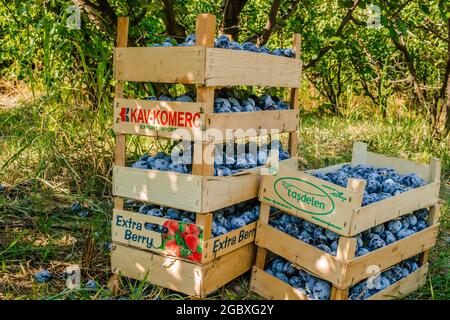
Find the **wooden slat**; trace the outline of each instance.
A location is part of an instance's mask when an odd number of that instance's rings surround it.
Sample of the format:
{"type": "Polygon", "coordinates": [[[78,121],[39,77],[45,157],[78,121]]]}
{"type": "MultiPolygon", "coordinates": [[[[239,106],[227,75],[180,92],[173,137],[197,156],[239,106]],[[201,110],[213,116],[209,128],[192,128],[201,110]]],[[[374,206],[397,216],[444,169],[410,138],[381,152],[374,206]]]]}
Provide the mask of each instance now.
{"type": "Polygon", "coordinates": [[[325,174],[331,172],[337,171],[338,170],[343,166],[347,164],[352,164],[348,162],[344,162],[346,163],[342,163],[326,167],[317,169],[309,170],[304,171],[309,174],[317,173],[319,172],[325,174]]]}
{"type": "Polygon", "coordinates": [[[204,119],[203,111],[206,106],[202,103],[192,103],[165,101],[155,101],[127,99],[116,99],[114,101],[114,132],[124,134],[132,134],[150,136],[162,136],[167,135],[171,136],[178,133],[183,133],[183,139],[191,140],[195,137],[201,137],[201,130],[204,119]],[[182,129],[177,131],[175,129],[182,129]]]}
{"type": "Polygon", "coordinates": [[[366,143],[360,142],[356,142],[353,144],[352,155],[352,160],[351,165],[354,166],[361,164],[366,164],[367,162],[367,149],[368,145],[366,143]]]}
{"type": "Polygon", "coordinates": [[[205,266],[203,286],[202,287],[202,291],[203,295],[207,295],[228,283],[251,269],[254,262],[255,253],[256,249],[253,243],[251,243],[240,248],[228,254],[221,256],[209,264],[205,266]]]}
{"type": "Polygon", "coordinates": [[[245,51],[231,50],[216,48],[206,48],[205,85],[210,86],[239,86],[237,85],[280,87],[285,87],[296,88],[300,86],[300,81],[301,63],[299,59],[289,58],[245,51]]]}
{"type": "MultiPolygon", "coordinates": [[[[441,213],[439,204],[437,204],[429,208],[429,213],[427,221],[427,223],[429,226],[433,225],[438,224],[440,219],[441,213]]],[[[419,259],[420,265],[423,265],[427,263],[429,259],[429,256],[430,250],[425,251],[419,255],[419,259]]]]}
{"type": "Polygon", "coordinates": [[[351,229],[348,235],[354,235],[375,226],[404,215],[409,214],[413,211],[432,205],[438,202],[439,198],[439,183],[433,182],[422,187],[416,188],[400,194],[374,203],[360,208],[359,210],[355,211],[355,215],[353,216],[351,229]]]}
{"type": "MultiPolygon", "coordinates": [[[[119,244],[136,248],[156,253],[161,255],[165,255],[165,249],[160,247],[162,240],[162,234],[158,232],[147,230],[144,227],[146,223],[150,223],[158,225],[162,225],[171,219],[156,217],[129,211],[115,209],[113,212],[112,229],[112,241],[119,244]],[[140,242],[125,238],[125,234],[127,230],[131,230],[133,234],[151,239],[153,242],[153,246],[149,247],[147,242],[140,242]],[[128,223],[125,227],[121,221],[125,220],[131,221],[142,226],[141,230],[134,228],[130,228],[128,223]]],[[[204,230],[204,235],[199,244],[202,248],[202,257],[201,264],[205,264],[220,256],[227,254],[254,241],[256,230],[256,222],[250,224],[221,236],[213,238],[211,238],[211,226],[212,214],[198,214],[196,224],[199,229],[204,230]]],[[[191,262],[191,260],[178,257],[176,258],[191,262]]]]}
{"type": "Polygon", "coordinates": [[[406,277],[402,279],[385,289],[371,296],[366,300],[389,300],[401,298],[406,296],[412,293],[417,290],[421,287],[425,285],[428,269],[428,264],[425,264],[417,270],[406,277]]]}
{"type": "Polygon", "coordinates": [[[111,255],[111,267],[113,273],[119,273],[124,276],[138,280],[142,280],[146,277],[147,282],[161,286],[190,295],[197,296],[201,296],[201,287],[204,276],[205,267],[180,260],[161,256],[144,251],[119,245],[113,245],[113,249],[111,255]]]}
{"type": "Polygon", "coordinates": [[[417,163],[412,161],[387,156],[371,152],[367,152],[367,160],[366,164],[371,165],[378,168],[383,167],[388,167],[393,169],[401,174],[415,173],[423,179],[428,182],[430,182],[430,165],[426,164],[417,163]]]}
{"type": "Polygon", "coordinates": [[[113,171],[113,191],[114,195],[137,200],[146,201],[160,205],[195,212],[201,212],[202,178],[194,175],[181,174],[173,172],[166,172],[155,170],[148,170],[125,167],[114,166],[113,171]]]}
{"type": "MultiPolygon", "coordinates": [[[[127,47],[128,39],[128,33],[129,21],[127,17],[119,17],[118,20],[116,45],[119,47],[127,47]]],[[[115,165],[123,166],[125,163],[126,141],[126,137],[121,134],[116,134],[115,155],[115,165]]],[[[123,98],[123,83],[119,81],[115,86],[115,98],[123,98]]],[[[124,202],[122,198],[117,198],[117,196],[114,200],[114,206],[119,209],[123,209],[123,204],[124,202]]],[[[116,67],[114,65],[114,73],[116,67]]]]}
{"type": "MultiPolygon", "coordinates": [[[[241,202],[255,198],[258,196],[259,183],[261,178],[259,174],[262,167],[253,168],[232,176],[220,177],[204,177],[195,175],[153,170],[138,169],[129,167],[121,167],[115,166],[113,169],[113,195],[149,202],[168,207],[200,213],[205,213],[210,212],[241,202]]],[[[287,167],[292,168],[296,159],[288,159],[279,162],[287,167]]]]}
{"type": "Polygon", "coordinates": [[[441,160],[437,158],[432,158],[430,161],[429,180],[427,181],[434,182],[438,182],[440,181],[441,167],[441,160]]]}
{"type": "MultiPolygon", "coordinates": [[[[170,220],[164,218],[156,217],[124,210],[115,209],[113,210],[112,231],[111,235],[113,243],[116,243],[158,253],[163,253],[164,249],[160,248],[163,241],[161,233],[144,229],[146,223],[149,223],[159,225],[163,225],[165,221],[170,220]],[[148,247],[149,243],[134,241],[125,237],[127,230],[129,230],[134,234],[149,238],[149,241],[152,241],[152,246],[148,247]],[[120,217],[120,221],[128,220],[141,225],[141,230],[127,226],[122,226],[122,224],[118,223],[120,217]]],[[[201,241],[200,245],[202,245],[201,241]]]]}
{"type": "Polygon", "coordinates": [[[193,47],[140,47],[118,48],[114,48],[115,79],[121,81],[151,82],[168,83],[197,84],[204,84],[205,52],[205,47],[191,46],[193,47]]]}
{"type": "Polygon", "coordinates": [[[280,111],[241,112],[237,113],[213,113],[206,116],[206,130],[210,129],[214,131],[206,132],[204,140],[211,141],[222,141],[247,137],[253,137],[270,134],[272,130],[279,130],[280,133],[295,131],[298,129],[298,112],[294,110],[284,110],[280,111]]]}
{"type": "Polygon", "coordinates": [[[395,242],[387,246],[362,256],[353,259],[347,262],[346,273],[342,287],[348,287],[371,275],[367,271],[369,267],[375,265],[379,266],[380,270],[384,270],[402,261],[410,258],[422,252],[430,249],[435,245],[438,231],[439,224],[436,224],[413,235],[401,240],[395,242]]]}
{"type": "MultiPolygon", "coordinates": [[[[194,155],[193,170],[193,174],[205,176],[214,176],[214,158],[215,146],[207,142],[199,143],[198,139],[196,139],[196,143],[194,145],[194,155]]],[[[203,103],[205,106],[204,112],[207,116],[211,113],[213,113],[214,105],[214,88],[206,87],[197,87],[197,101],[203,103]]]]}
{"type": "MultiPolygon", "coordinates": [[[[295,52],[295,59],[300,59],[299,85],[300,87],[302,74],[301,67],[302,69],[301,56],[301,34],[294,34],[293,41],[293,49],[295,52]]],[[[299,93],[299,88],[291,88],[290,103],[290,107],[296,114],[296,121],[298,125],[299,93]]],[[[298,132],[291,132],[289,135],[289,153],[293,156],[297,156],[298,150],[298,132]]]]}
{"type": "Polygon", "coordinates": [[[203,190],[206,190],[202,195],[202,212],[210,212],[238,203],[258,197],[258,192],[260,177],[257,173],[254,174],[246,174],[237,176],[221,177],[208,177],[203,180],[203,190]]]}
{"type": "Polygon", "coordinates": [[[286,259],[320,278],[325,279],[338,285],[342,280],[345,264],[340,262],[337,258],[318,249],[308,244],[274,228],[266,224],[258,224],[257,232],[255,240],[255,244],[259,247],[264,248],[286,259]]]}
{"type": "Polygon", "coordinates": [[[212,235],[212,222],[213,218],[212,213],[208,213],[204,214],[196,214],[196,224],[200,226],[204,231],[204,239],[207,240],[211,239],[212,235]]]}
{"type": "Polygon", "coordinates": [[[256,231],[256,222],[248,224],[244,227],[232,231],[224,235],[219,236],[206,241],[205,242],[204,248],[202,253],[203,257],[202,262],[205,263],[211,261],[216,258],[223,255],[227,254],[241,247],[253,242],[255,237],[256,231]]]}
{"type": "Polygon", "coordinates": [[[216,17],[211,14],[198,14],[196,20],[196,46],[214,47],[214,40],[216,25],[216,17]]]}
{"type": "Polygon", "coordinates": [[[250,289],[254,292],[267,299],[274,300],[309,300],[308,297],[292,287],[288,284],[267,273],[262,269],[253,265],[250,285],[250,289]]]}
{"type": "Polygon", "coordinates": [[[334,286],[333,285],[330,299],[333,300],[348,300],[348,296],[349,290],[348,288],[344,289],[342,289],[338,288],[334,286]]]}
{"type": "MultiPolygon", "coordinates": [[[[205,176],[214,176],[214,146],[204,143],[200,144],[195,142],[194,147],[194,151],[193,174],[205,176]]],[[[196,46],[209,47],[214,47],[214,39],[216,24],[216,19],[214,15],[208,14],[201,14],[197,16],[196,23],[196,46]]],[[[197,87],[197,101],[205,104],[205,108],[204,113],[208,116],[209,114],[214,112],[214,87],[197,87]]]]}

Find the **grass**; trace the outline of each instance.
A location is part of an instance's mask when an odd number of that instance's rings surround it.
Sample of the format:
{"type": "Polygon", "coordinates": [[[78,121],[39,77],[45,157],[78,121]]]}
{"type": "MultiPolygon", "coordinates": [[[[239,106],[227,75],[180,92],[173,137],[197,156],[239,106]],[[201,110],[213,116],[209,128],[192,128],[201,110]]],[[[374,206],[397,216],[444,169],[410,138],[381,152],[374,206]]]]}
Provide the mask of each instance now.
{"type": "MultiPolygon", "coordinates": [[[[185,299],[184,295],[142,282],[121,278],[122,290],[118,295],[112,295],[106,286],[110,275],[108,244],[110,240],[110,227],[112,207],[111,194],[111,167],[114,143],[109,121],[110,109],[100,107],[95,109],[63,105],[49,99],[44,98],[37,102],[0,111],[0,181],[7,186],[7,191],[0,194],[0,299],[185,299]],[[82,264],[83,255],[91,241],[95,241],[93,255],[83,269],[82,280],[94,279],[98,284],[99,289],[95,291],[84,288],[74,291],[65,290],[65,279],[58,276],[70,264],[82,264]],[[70,214],[67,209],[75,200],[83,203],[92,213],[90,217],[84,218],[70,214]],[[35,283],[33,274],[41,268],[47,268],[58,277],[48,283],[41,284],[35,283]]],[[[321,116],[309,110],[301,116],[299,154],[308,168],[314,168],[350,160],[353,141],[369,142],[369,150],[422,162],[427,162],[431,156],[440,157],[442,161],[442,218],[438,244],[431,254],[429,280],[424,288],[413,294],[410,299],[450,299],[449,279],[450,251],[450,148],[448,139],[437,140],[432,138],[425,120],[412,116],[405,116],[391,120],[383,120],[376,117],[352,116],[321,116]]],[[[212,294],[209,299],[241,299],[258,298],[247,289],[249,277],[248,273],[212,294]]],[[[154,141],[147,139],[143,148],[142,139],[131,140],[130,158],[155,146],[154,141]]]]}

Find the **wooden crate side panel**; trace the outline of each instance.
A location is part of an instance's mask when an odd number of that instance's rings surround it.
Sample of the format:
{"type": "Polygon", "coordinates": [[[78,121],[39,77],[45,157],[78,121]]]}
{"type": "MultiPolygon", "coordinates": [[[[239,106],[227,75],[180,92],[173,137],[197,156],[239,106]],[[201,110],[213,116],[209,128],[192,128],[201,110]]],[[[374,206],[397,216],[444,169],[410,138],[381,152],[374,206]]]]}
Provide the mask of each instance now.
{"type": "Polygon", "coordinates": [[[372,252],[363,256],[357,257],[349,261],[348,260],[343,287],[348,287],[358,282],[371,276],[367,271],[369,267],[375,265],[379,266],[380,270],[384,270],[402,261],[414,256],[431,248],[435,245],[438,231],[438,223],[413,235],[393,243],[387,246],[372,252]]]}
{"type": "Polygon", "coordinates": [[[253,265],[250,285],[250,289],[254,292],[267,299],[274,300],[310,300],[307,296],[303,294],[286,283],[269,274],[262,269],[261,269],[253,265]]]}
{"type": "Polygon", "coordinates": [[[273,111],[244,112],[236,113],[215,113],[206,115],[206,128],[211,130],[206,132],[205,140],[210,141],[221,141],[249,137],[254,137],[263,134],[267,134],[271,132],[270,130],[279,130],[280,133],[296,131],[298,128],[298,114],[296,110],[286,110],[278,111],[273,111]]]}
{"type": "Polygon", "coordinates": [[[206,57],[205,84],[208,86],[228,86],[247,85],[260,86],[297,88],[300,86],[301,64],[300,59],[296,59],[243,51],[229,50],[217,48],[206,48],[206,57]]]}
{"type": "Polygon", "coordinates": [[[205,191],[202,196],[202,207],[201,212],[209,212],[213,211],[238,203],[258,197],[258,189],[260,181],[260,176],[255,173],[246,173],[246,174],[224,177],[208,177],[203,180],[203,188],[205,191]]]}
{"type": "Polygon", "coordinates": [[[232,231],[224,235],[219,236],[206,241],[204,247],[202,254],[203,256],[202,260],[204,263],[211,261],[216,258],[223,255],[227,254],[237,249],[250,243],[254,242],[256,231],[256,222],[255,222],[240,228],[232,231]]]}
{"type": "Polygon", "coordinates": [[[349,231],[351,218],[354,210],[361,205],[356,199],[360,198],[360,194],[349,188],[344,188],[317,178],[303,172],[281,165],[277,176],[263,176],[260,195],[260,201],[329,229],[341,235],[347,235],[349,231]]]}
{"type": "Polygon", "coordinates": [[[433,182],[421,187],[413,189],[395,196],[383,200],[363,207],[356,211],[352,221],[350,235],[354,235],[375,226],[380,224],[410,213],[416,210],[436,204],[439,200],[439,182],[433,182]]]}
{"type": "Polygon", "coordinates": [[[257,233],[255,241],[255,245],[265,248],[274,253],[288,260],[294,264],[316,276],[338,285],[342,284],[345,267],[344,263],[340,263],[336,257],[326,253],[308,244],[274,228],[266,224],[258,223],[257,233]]]}
{"type": "MultiPolygon", "coordinates": [[[[123,245],[129,246],[160,254],[173,256],[188,261],[194,261],[188,257],[174,256],[173,250],[166,250],[164,243],[164,237],[169,235],[146,229],[146,224],[151,224],[163,226],[166,222],[175,223],[180,227],[187,228],[191,225],[195,225],[201,233],[198,235],[199,241],[198,245],[204,249],[204,239],[203,228],[195,224],[189,224],[174,220],[168,219],[122,210],[115,209],[113,212],[112,229],[112,240],[123,245]]],[[[199,262],[204,262],[203,260],[199,262]]]]}
{"type": "Polygon", "coordinates": [[[114,166],[113,171],[113,189],[114,195],[137,200],[146,201],[163,206],[172,207],[188,211],[197,212],[201,212],[202,177],[191,175],[172,172],[166,172],[155,170],[149,170],[125,167],[118,166],[114,166]]]}
{"type": "Polygon", "coordinates": [[[331,172],[333,172],[338,170],[343,166],[347,164],[351,164],[348,162],[344,163],[342,163],[326,167],[317,169],[309,170],[305,171],[306,173],[311,174],[320,172],[321,173],[325,174],[331,172]]]}
{"type": "Polygon", "coordinates": [[[253,243],[251,243],[227,254],[221,256],[204,267],[204,272],[202,294],[206,295],[223,286],[251,269],[255,259],[256,248],[253,243]]]}
{"type": "Polygon", "coordinates": [[[418,163],[411,161],[383,155],[371,152],[367,152],[366,159],[366,164],[371,165],[378,168],[383,167],[389,167],[395,170],[400,174],[415,173],[427,182],[432,182],[429,179],[430,165],[418,163]]]}
{"type": "Polygon", "coordinates": [[[205,107],[203,103],[190,103],[182,102],[160,101],[123,99],[114,99],[114,130],[116,133],[141,135],[148,136],[176,136],[177,133],[182,134],[183,138],[191,140],[195,137],[197,139],[201,138],[202,130],[202,125],[204,122],[204,114],[202,114],[205,107]]]}
{"type": "Polygon", "coordinates": [[[114,48],[114,72],[115,80],[124,81],[149,82],[170,83],[195,84],[204,84],[204,78],[205,48],[200,46],[194,46],[190,47],[140,47],[114,48]]]}
{"type": "Polygon", "coordinates": [[[124,276],[139,280],[146,278],[148,282],[190,295],[199,296],[201,293],[201,284],[203,280],[203,267],[198,265],[175,259],[161,256],[144,251],[119,245],[113,245],[113,249],[111,255],[111,266],[113,273],[120,274],[124,276]]]}
{"type": "Polygon", "coordinates": [[[368,298],[367,300],[389,300],[401,298],[406,296],[412,293],[417,290],[421,287],[425,285],[428,269],[428,263],[427,263],[414,272],[385,289],[368,298]]]}

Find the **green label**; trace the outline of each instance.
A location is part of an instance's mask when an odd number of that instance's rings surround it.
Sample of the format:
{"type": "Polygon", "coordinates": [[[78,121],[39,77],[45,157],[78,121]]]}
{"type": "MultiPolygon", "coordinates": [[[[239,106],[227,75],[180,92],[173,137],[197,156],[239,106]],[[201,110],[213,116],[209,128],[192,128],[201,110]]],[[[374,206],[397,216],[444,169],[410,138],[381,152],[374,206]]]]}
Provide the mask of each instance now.
{"type": "Polygon", "coordinates": [[[285,177],[276,180],[274,183],[274,190],[281,200],[293,207],[301,211],[314,215],[327,215],[333,212],[335,208],[335,203],[331,196],[322,188],[308,181],[291,177],[285,177]]]}

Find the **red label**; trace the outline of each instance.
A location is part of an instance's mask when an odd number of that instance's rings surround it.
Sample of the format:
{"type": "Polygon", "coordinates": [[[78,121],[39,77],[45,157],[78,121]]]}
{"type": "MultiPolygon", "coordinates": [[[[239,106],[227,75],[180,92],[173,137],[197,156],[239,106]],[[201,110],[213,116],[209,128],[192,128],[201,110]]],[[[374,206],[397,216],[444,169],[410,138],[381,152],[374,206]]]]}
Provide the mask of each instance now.
{"type": "Polygon", "coordinates": [[[154,109],[147,110],[145,109],[139,109],[122,107],[119,115],[122,122],[127,122],[139,124],[147,124],[152,126],[175,127],[200,128],[200,120],[201,114],[198,112],[196,113],[180,111],[173,111],[154,109]]]}

